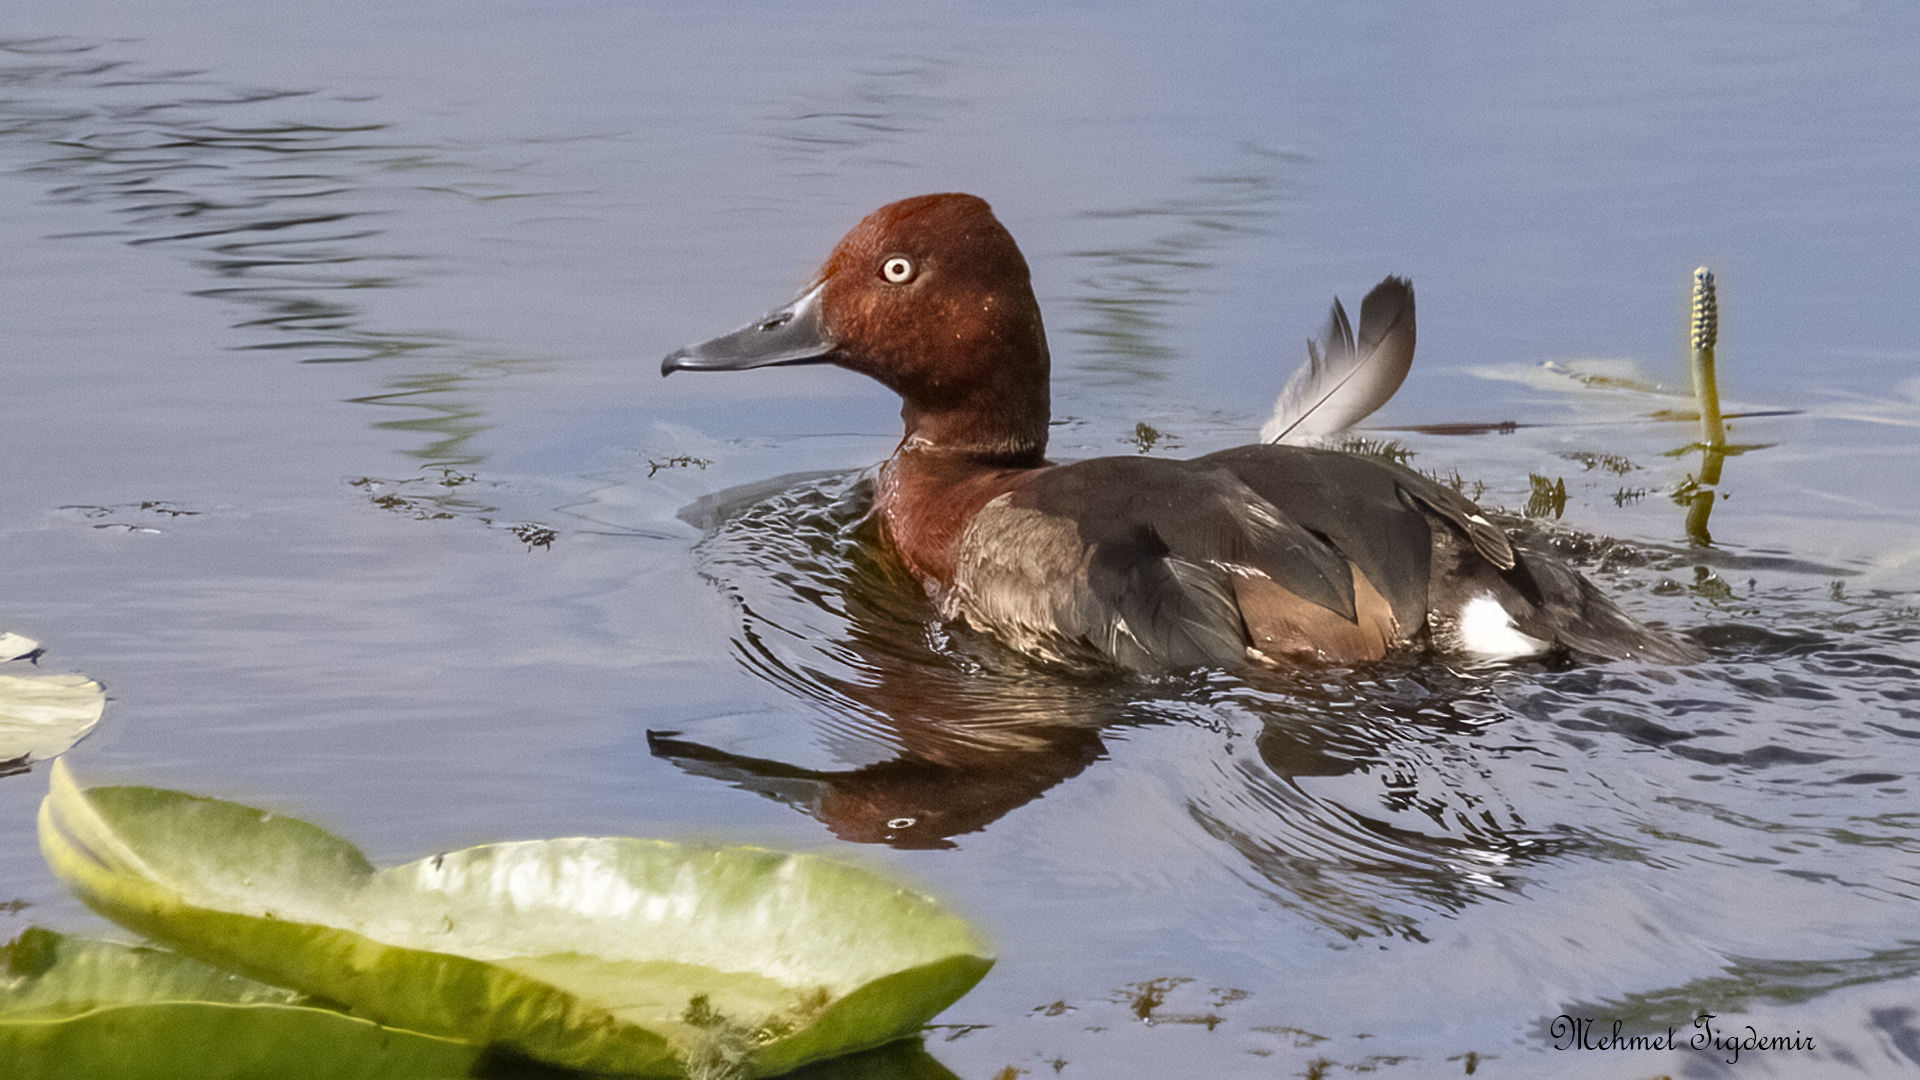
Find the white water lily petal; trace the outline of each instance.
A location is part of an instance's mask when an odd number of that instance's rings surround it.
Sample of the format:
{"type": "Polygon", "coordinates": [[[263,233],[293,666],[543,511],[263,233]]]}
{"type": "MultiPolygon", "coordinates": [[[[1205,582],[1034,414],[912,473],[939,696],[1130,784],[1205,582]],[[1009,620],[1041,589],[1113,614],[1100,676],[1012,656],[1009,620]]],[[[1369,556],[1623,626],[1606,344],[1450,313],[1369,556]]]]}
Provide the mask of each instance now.
{"type": "Polygon", "coordinates": [[[39,643],[23,636],[8,632],[0,632],[0,662],[15,660],[28,655],[39,649],[39,643]]]}
{"type": "Polygon", "coordinates": [[[0,675],[0,763],[51,758],[69,749],[94,727],[104,711],[105,695],[100,684],[77,674],[49,675],[0,675]]]}

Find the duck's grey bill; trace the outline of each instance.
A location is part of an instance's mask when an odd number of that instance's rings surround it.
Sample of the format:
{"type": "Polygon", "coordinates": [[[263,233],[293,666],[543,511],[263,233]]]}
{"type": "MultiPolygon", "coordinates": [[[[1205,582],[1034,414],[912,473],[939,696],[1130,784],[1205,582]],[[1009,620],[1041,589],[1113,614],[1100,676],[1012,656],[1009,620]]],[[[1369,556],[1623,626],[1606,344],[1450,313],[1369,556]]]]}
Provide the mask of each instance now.
{"type": "Polygon", "coordinates": [[[773,366],[824,362],[836,345],[825,332],[820,312],[823,283],[788,305],[739,330],[671,353],[662,363],[662,375],[669,375],[676,371],[734,371],[773,366]]]}

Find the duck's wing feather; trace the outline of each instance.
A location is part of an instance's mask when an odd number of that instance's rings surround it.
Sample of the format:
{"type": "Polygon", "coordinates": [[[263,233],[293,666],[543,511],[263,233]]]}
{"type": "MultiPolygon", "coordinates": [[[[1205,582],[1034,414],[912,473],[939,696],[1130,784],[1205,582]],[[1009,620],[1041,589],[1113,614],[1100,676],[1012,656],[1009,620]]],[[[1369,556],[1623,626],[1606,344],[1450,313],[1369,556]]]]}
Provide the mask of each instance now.
{"type": "MultiPolygon", "coordinates": [[[[1315,627],[1336,634],[1378,619],[1373,585],[1357,582],[1352,562],[1341,549],[1276,506],[1231,471],[1204,463],[1142,458],[1104,458],[1051,469],[1017,492],[1000,498],[977,514],[964,537],[950,605],[954,613],[982,623],[1025,651],[1072,660],[1072,641],[1111,663],[1146,670],[1242,664],[1262,639],[1261,629],[1281,621],[1305,634],[1315,627]]],[[[1395,503],[1396,516],[1412,522],[1422,535],[1397,538],[1424,570],[1428,547],[1420,514],[1395,503]]],[[[1378,628],[1357,634],[1354,649],[1378,655],[1378,628]]],[[[1406,626],[1421,626],[1425,609],[1413,603],[1406,626]]]]}
{"type": "Polygon", "coordinates": [[[1184,462],[1145,458],[1103,458],[1050,469],[977,512],[964,534],[952,589],[941,599],[949,615],[966,618],[1029,654],[1075,663],[1089,661],[1149,672],[1305,655],[1343,661],[1370,660],[1427,629],[1431,612],[1451,616],[1475,598],[1492,598],[1525,636],[1603,657],[1682,661],[1698,655],[1689,645],[1638,624],[1581,575],[1546,551],[1519,546],[1464,496],[1403,467],[1375,458],[1300,447],[1255,444],[1184,462]]]}
{"type": "Polygon", "coordinates": [[[1459,492],[1381,458],[1286,446],[1244,446],[1188,461],[1112,456],[1055,468],[981,509],[966,532],[946,608],[1034,655],[1150,671],[1221,667],[1297,654],[1354,662],[1373,658],[1426,631],[1431,613],[1452,617],[1480,598],[1497,601],[1523,636],[1603,657],[1687,661],[1700,655],[1687,643],[1637,623],[1596,587],[1546,550],[1520,546],[1459,492]]]}
{"type": "Polygon", "coordinates": [[[1428,610],[1434,524],[1439,521],[1463,531],[1480,530],[1488,547],[1506,543],[1504,534],[1480,517],[1470,502],[1406,469],[1374,458],[1302,447],[1255,445],[1224,450],[1196,461],[1227,470],[1298,527],[1319,538],[1360,571],[1387,601],[1403,636],[1415,635],[1425,624],[1428,610]]]}
{"type": "Polygon", "coordinates": [[[1506,611],[1515,629],[1528,637],[1600,657],[1678,663],[1700,659],[1700,652],[1689,643],[1638,623],[1588,580],[1546,549],[1517,544],[1470,500],[1454,490],[1399,465],[1373,458],[1306,448],[1249,445],[1199,459],[1227,468],[1309,531],[1323,536],[1369,578],[1390,602],[1404,634],[1413,634],[1431,612],[1456,614],[1474,597],[1490,597],[1506,611]]]}

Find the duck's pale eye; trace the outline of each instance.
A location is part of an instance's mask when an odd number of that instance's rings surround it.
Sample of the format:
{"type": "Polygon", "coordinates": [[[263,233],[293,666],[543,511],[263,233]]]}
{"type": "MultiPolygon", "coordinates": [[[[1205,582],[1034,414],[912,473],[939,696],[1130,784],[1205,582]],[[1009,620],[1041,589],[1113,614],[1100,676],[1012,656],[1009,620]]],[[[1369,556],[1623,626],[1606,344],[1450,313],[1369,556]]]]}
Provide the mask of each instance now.
{"type": "Polygon", "coordinates": [[[895,255],[886,259],[881,268],[882,276],[888,283],[903,284],[913,279],[916,271],[913,263],[908,257],[895,255]]]}

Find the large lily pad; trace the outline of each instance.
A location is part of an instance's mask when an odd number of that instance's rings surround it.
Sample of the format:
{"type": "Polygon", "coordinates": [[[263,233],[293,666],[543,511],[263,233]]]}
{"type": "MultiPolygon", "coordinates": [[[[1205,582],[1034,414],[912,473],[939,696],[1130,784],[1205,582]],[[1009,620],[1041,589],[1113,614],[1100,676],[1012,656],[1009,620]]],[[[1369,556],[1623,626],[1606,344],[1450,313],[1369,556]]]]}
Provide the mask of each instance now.
{"type": "Polygon", "coordinates": [[[241,1080],[262,1076],[297,1076],[314,1080],[412,1080],[469,1075],[480,1052],[461,1042],[390,1029],[310,1004],[298,993],[231,975],[197,961],[161,950],[68,937],[33,927],[0,949],[0,1059],[10,1080],[70,1080],[102,1076],[123,1080],[241,1080]]]}
{"type": "Polygon", "coordinates": [[[41,847],[54,871],[100,913],[214,965],[350,1006],[354,1013],[385,1025],[502,1047],[541,1061],[594,1071],[659,1076],[765,1076],[910,1035],[984,976],[991,962],[966,924],[930,900],[868,871],[822,858],[737,847],[691,846],[632,839],[574,839],[487,845],[377,871],[354,846],[305,822],[235,804],[147,787],[79,787],[58,762],[40,816],[41,847]]]}

